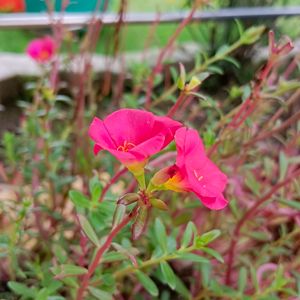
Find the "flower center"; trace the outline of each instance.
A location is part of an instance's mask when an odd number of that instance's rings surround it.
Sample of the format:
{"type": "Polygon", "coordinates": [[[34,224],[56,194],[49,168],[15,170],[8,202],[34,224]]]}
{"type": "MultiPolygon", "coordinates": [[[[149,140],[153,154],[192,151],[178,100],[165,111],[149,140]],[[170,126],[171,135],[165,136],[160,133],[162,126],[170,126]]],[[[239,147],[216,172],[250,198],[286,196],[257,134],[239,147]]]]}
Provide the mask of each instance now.
{"type": "Polygon", "coordinates": [[[136,145],[125,140],[123,144],[123,145],[118,146],[117,151],[127,152],[136,146],[136,145]]]}
{"type": "Polygon", "coordinates": [[[39,57],[41,60],[48,59],[50,55],[49,55],[48,51],[43,50],[39,53],[39,57]]]}
{"type": "Polygon", "coordinates": [[[194,174],[198,181],[201,181],[203,178],[203,176],[199,174],[198,174],[197,170],[194,170],[194,174]]]}

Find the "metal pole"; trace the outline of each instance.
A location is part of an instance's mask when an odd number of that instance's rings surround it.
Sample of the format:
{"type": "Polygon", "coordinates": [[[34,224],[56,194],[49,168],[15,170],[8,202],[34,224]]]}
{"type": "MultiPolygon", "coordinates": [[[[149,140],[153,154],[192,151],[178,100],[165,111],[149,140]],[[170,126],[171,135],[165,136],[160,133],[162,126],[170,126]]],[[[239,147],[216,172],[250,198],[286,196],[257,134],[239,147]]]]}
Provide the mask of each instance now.
{"type": "MultiPolygon", "coordinates": [[[[276,18],[281,16],[285,16],[287,17],[300,15],[300,6],[294,7],[247,7],[222,9],[214,11],[197,11],[193,17],[194,22],[212,20],[216,21],[232,19],[243,19],[276,18]]],[[[14,13],[12,14],[0,14],[0,28],[46,28],[50,26],[52,21],[47,13],[14,13]]],[[[66,26],[72,27],[77,26],[84,26],[90,22],[93,13],[66,13],[63,15],[59,13],[54,13],[52,20],[55,22],[61,21],[66,26]]],[[[154,22],[157,18],[157,13],[129,13],[125,15],[124,22],[128,24],[148,24],[154,22]]],[[[172,12],[168,13],[160,13],[160,23],[174,23],[179,22],[187,16],[188,12],[172,12]]],[[[118,20],[118,15],[114,13],[99,13],[94,15],[97,20],[102,20],[103,24],[108,25],[114,25],[118,20]]]]}

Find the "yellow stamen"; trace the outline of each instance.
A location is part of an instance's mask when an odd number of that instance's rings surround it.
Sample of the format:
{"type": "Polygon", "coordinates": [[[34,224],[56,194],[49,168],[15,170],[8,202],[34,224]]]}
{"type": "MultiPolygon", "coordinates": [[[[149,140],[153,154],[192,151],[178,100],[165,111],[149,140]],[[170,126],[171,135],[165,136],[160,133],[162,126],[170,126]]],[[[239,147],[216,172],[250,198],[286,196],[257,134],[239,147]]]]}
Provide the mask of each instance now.
{"type": "Polygon", "coordinates": [[[127,152],[136,146],[136,145],[130,142],[128,142],[125,140],[123,144],[124,145],[121,145],[117,147],[117,151],[127,152]]]}

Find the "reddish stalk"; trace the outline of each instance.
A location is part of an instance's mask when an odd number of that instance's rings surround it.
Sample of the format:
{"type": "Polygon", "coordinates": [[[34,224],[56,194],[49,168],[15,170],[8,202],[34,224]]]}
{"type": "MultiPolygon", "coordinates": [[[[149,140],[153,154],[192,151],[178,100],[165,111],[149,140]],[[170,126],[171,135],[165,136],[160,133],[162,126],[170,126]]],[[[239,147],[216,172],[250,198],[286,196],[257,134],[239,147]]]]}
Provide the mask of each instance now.
{"type": "MultiPolygon", "coordinates": [[[[223,130],[223,134],[226,133],[228,129],[236,129],[242,125],[245,121],[254,111],[257,106],[258,101],[261,99],[260,94],[262,88],[274,66],[277,61],[278,57],[273,55],[271,51],[269,60],[257,75],[253,85],[253,90],[249,97],[245,101],[245,102],[241,104],[238,110],[229,123],[225,127],[223,130]]],[[[207,154],[210,158],[221,142],[221,133],[220,138],[209,150],[207,154]]],[[[270,41],[270,46],[272,43],[270,41]]]]}
{"type": "MultiPolygon", "coordinates": [[[[127,0],[121,0],[120,7],[118,15],[119,15],[119,19],[117,25],[116,23],[114,38],[114,57],[116,57],[119,52],[122,45],[122,31],[124,31],[124,27],[127,25],[124,23],[124,18],[126,13],[128,2],[127,0]]],[[[114,96],[115,102],[116,100],[116,105],[119,105],[119,101],[122,97],[124,86],[126,72],[125,67],[126,69],[126,62],[124,53],[120,53],[120,57],[121,71],[118,77],[116,83],[114,91],[113,89],[114,96]]],[[[126,39],[126,36],[124,36],[124,39],[126,39]]]]}
{"type": "Polygon", "coordinates": [[[186,94],[185,92],[181,92],[178,98],[173,106],[171,107],[166,116],[172,118],[175,114],[176,112],[185,100],[186,98],[186,94]]]}
{"type": "MultiPolygon", "coordinates": [[[[39,185],[39,172],[37,166],[35,166],[32,172],[32,195],[33,199],[34,213],[36,225],[40,235],[43,240],[47,243],[48,241],[48,232],[44,229],[43,224],[43,220],[41,216],[40,210],[40,206],[36,198],[36,193],[38,189],[39,185]]],[[[38,156],[36,153],[34,156],[34,162],[37,164],[39,160],[38,156]]]]}
{"type": "MultiPolygon", "coordinates": [[[[148,50],[153,40],[156,29],[159,24],[160,20],[160,15],[158,12],[155,21],[152,23],[147,35],[143,50],[142,55],[141,62],[145,62],[147,55],[148,50]]],[[[137,84],[133,89],[133,96],[137,97],[143,87],[143,85],[141,84],[137,84]]]]}
{"type": "Polygon", "coordinates": [[[114,183],[124,174],[128,171],[125,167],[121,169],[114,175],[103,189],[99,199],[99,202],[102,202],[107,192],[114,183]]]}
{"type": "Polygon", "coordinates": [[[149,110],[151,105],[151,96],[153,89],[155,76],[160,73],[162,66],[163,61],[166,55],[170,50],[178,36],[191,20],[197,8],[196,4],[192,9],[188,16],[182,21],[176,29],[175,31],[168,41],[167,45],[160,52],[154,68],[148,79],[148,83],[147,87],[145,104],[145,108],[149,110]]]}
{"type": "Polygon", "coordinates": [[[274,185],[268,193],[257,201],[244,215],[238,222],[233,232],[231,242],[229,247],[227,265],[225,284],[230,285],[231,283],[231,275],[234,259],[235,253],[235,249],[237,242],[238,242],[241,230],[244,224],[257,213],[257,209],[263,204],[271,198],[273,194],[283,187],[287,185],[300,175],[300,169],[298,169],[292,174],[284,180],[274,185]]]}
{"type": "Polygon", "coordinates": [[[88,269],[88,271],[84,276],[81,283],[80,287],[78,291],[76,299],[78,300],[82,300],[85,292],[89,284],[89,281],[97,267],[102,257],[106,250],[108,250],[115,236],[133,219],[136,215],[138,211],[138,206],[136,206],[132,211],[130,214],[126,215],[126,216],[116,227],[112,229],[107,238],[105,242],[97,252],[95,257],[88,269]]]}
{"type": "Polygon", "coordinates": [[[285,102],[284,107],[280,107],[272,117],[265,123],[264,127],[267,127],[272,124],[285,112],[286,108],[293,104],[293,103],[299,99],[300,95],[300,89],[297,89],[294,94],[285,102]]]}
{"type": "Polygon", "coordinates": [[[287,128],[295,122],[299,121],[300,119],[300,111],[299,111],[296,113],[284,122],[283,121],[282,125],[267,132],[261,134],[244,145],[246,147],[248,147],[252,145],[261,140],[264,140],[274,135],[287,128]]]}

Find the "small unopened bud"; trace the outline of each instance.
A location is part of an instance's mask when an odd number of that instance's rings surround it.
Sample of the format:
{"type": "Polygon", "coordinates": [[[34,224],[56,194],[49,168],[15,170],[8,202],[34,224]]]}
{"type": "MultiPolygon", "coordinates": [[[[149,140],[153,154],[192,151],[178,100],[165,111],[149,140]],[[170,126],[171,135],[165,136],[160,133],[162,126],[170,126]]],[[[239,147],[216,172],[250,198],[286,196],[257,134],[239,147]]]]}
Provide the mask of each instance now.
{"type": "Polygon", "coordinates": [[[195,76],[193,76],[190,81],[185,87],[185,91],[188,92],[189,92],[195,89],[196,87],[200,85],[202,81],[200,80],[195,76]]]}
{"type": "Polygon", "coordinates": [[[151,184],[154,186],[160,186],[164,184],[166,182],[172,177],[170,173],[170,168],[172,167],[167,167],[162,169],[155,174],[154,175],[151,180],[151,184]]]}
{"type": "Polygon", "coordinates": [[[180,73],[180,75],[177,81],[177,86],[180,90],[184,90],[185,86],[186,78],[186,74],[185,69],[183,64],[179,63],[180,73]]]}
{"type": "Polygon", "coordinates": [[[251,44],[257,41],[260,37],[264,31],[265,30],[265,26],[255,26],[251,27],[244,32],[241,38],[242,43],[247,45],[250,44],[251,44]]]}
{"type": "Polygon", "coordinates": [[[119,198],[119,201],[118,199],[117,204],[129,205],[135,202],[136,202],[141,199],[139,194],[135,193],[128,193],[119,198]]]}
{"type": "Polygon", "coordinates": [[[161,200],[156,198],[152,198],[151,200],[150,198],[150,202],[152,206],[161,210],[168,210],[168,207],[166,203],[161,200]]]}

